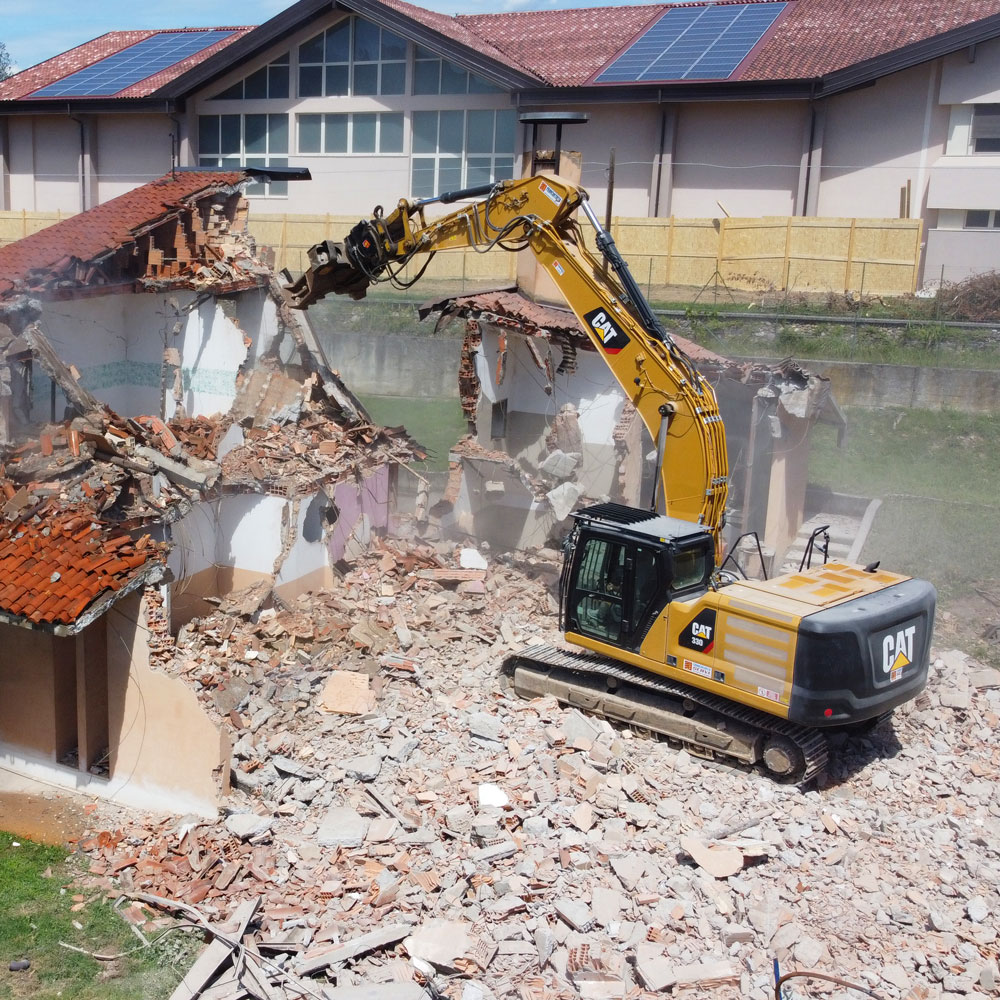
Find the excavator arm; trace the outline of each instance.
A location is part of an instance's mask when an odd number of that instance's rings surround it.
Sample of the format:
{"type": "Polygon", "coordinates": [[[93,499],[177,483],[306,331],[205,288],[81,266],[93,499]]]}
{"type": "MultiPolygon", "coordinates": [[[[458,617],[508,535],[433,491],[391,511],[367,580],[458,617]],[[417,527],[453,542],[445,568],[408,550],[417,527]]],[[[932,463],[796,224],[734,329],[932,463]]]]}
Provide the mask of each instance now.
{"type": "Polygon", "coordinates": [[[728,491],[728,473],[724,429],[713,389],[655,317],[611,238],[594,214],[583,189],[555,175],[538,175],[445,194],[421,201],[402,200],[388,217],[377,207],[372,219],[360,222],[342,243],[324,242],[309,250],[310,269],[283,290],[290,306],[304,309],[330,292],[362,299],[371,283],[389,281],[404,287],[419,279],[434,253],[444,250],[470,248],[483,253],[495,248],[532,252],[553,281],[637,411],[658,448],[661,505],[666,515],[702,524],[713,533],[718,551],[728,491]],[[446,203],[478,199],[428,223],[423,208],[435,202],[446,203]],[[594,227],[600,259],[588,249],[574,212],[579,208],[594,227]],[[407,282],[401,280],[402,268],[417,256],[427,256],[423,269],[407,282]]]}

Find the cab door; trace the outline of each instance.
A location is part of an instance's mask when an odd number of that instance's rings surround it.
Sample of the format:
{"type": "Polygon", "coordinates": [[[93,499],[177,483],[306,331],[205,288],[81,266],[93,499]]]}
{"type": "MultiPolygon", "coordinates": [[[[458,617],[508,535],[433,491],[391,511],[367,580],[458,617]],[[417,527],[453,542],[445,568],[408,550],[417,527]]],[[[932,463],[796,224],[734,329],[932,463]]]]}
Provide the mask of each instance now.
{"type": "Polygon", "coordinates": [[[591,533],[578,542],[574,563],[575,570],[569,582],[565,629],[618,648],[638,650],[643,638],[665,602],[666,584],[659,549],[654,545],[591,533]]]}

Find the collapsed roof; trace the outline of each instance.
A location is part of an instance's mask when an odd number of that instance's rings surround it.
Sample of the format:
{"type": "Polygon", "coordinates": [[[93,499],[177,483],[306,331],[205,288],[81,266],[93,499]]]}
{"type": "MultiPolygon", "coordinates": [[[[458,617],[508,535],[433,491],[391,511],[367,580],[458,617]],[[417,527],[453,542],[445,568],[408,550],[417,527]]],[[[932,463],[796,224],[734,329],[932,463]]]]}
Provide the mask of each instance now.
{"type": "Polygon", "coordinates": [[[273,273],[261,259],[246,227],[246,203],[241,190],[254,179],[246,171],[181,173],[158,180],[0,250],[0,398],[0,621],[67,634],[80,631],[123,595],[162,576],[168,547],[153,540],[157,527],[181,518],[197,500],[234,492],[295,496],[314,493],[335,483],[358,480],[377,465],[411,460],[415,446],[402,431],[373,426],[360,404],[310,347],[297,318],[284,307],[273,273]],[[299,361],[294,378],[276,358],[265,358],[239,374],[235,400],[228,414],[189,417],[180,404],[181,362],[165,349],[161,389],[179,402],[170,421],[156,415],[120,416],[81,384],[78,371],[63,362],[44,333],[46,302],[99,295],[189,289],[196,302],[258,288],[273,299],[279,320],[294,332],[299,361]],[[30,403],[33,372],[41,370],[67,399],[65,419],[34,420],[30,403]]]}

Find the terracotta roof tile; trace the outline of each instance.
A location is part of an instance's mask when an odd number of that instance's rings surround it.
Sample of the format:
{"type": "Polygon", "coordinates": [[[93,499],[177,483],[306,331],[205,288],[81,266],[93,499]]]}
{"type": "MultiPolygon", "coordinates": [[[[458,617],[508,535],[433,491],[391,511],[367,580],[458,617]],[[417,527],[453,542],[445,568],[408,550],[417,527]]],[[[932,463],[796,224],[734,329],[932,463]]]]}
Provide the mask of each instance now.
{"type": "Polygon", "coordinates": [[[751,64],[741,75],[741,79],[758,80],[809,78],[823,75],[1000,13],[1000,0],[866,0],[793,0],[792,7],[777,24],[773,34],[751,64]]]}
{"type": "Polygon", "coordinates": [[[516,54],[508,51],[498,44],[496,40],[480,33],[469,22],[477,18],[463,16],[455,17],[434,12],[400,0],[381,0],[384,6],[404,16],[412,19],[454,41],[473,49],[482,54],[503,64],[515,63],[514,68],[533,76],[543,79],[536,69],[531,68],[531,64],[522,62],[516,54]]]}
{"type": "MultiPolygon", "coordinates": [[[[809,79],[821,76],[1000,13],[999,0],[792,0],[789,6],[738,78],[747,80],[809,79]]],[[[576,86],[591,78],[666,10],[682,4],[643,5],[460,16],[454,19],[556,87],[576,86]]],[[[702,2],[682,6],[705,6],[702,2]]]]}
{"type": "Polygon", "coordinates": [[[461,15],[455,19],[484,41],[489,41],[506,55],[555,86],[581,85],[663,12],[665,4],[560,10],[527,11],[507,14],[461,15]]]}
{"type": "Polygon", "coordinates": [[[71,625],[97,597],[110,590],[118,591],[139,574],[148,563],[163,561],[161,548],[147,545],[141,549],[120,527],[103,524],[88,509],[77,506],[62,507],[54,498],[24,523],[0,522],[0,559],[7,582],[0,590],[0,610],[41,623],[71,625]],[[108,559],[104,548],[113,542],[120,557],[108,559]],[[81,515],[86,527],[79,529],[81,515]]]}
{"type": "MultiPolygon", "coordinates": [[[[18,73],[0,83],[0,100],[15,100],[27,98],[38,90],[161,32],[157,30],[131,30],[110,32],[18,73]]],[[[219,28],[173,29],[169,31],[233,31],[231,36],[121,91],[117,96],[134,98],[148,96],[195,65],[218,52],[253,30],[253,26],[232,26],[219,28]]]]}
{"type": "Polygon", "coordinates": [[[246,178],[242,171],[212,172],[193,171],[170,175],[132,190],[83,213],[63,220],[0,249],[0,273],[5,281],[0,283],[0,295],[12,288],[14,281],[24,279],[30,271],[51,268],[65,260],[89,260],[130,241],[134,230],[144,227],[168,214],[183,202],[203,192],[232,188],[246,178]]]}
{"type": "MultiPolygon", "coordinates": [[[[815,78],[1000,13],[999,0],[791,0],[787,9],[738,77],[750,81],[815,78]]],[[[555,87],[579,86],[593,77],[666,10],[681,5],[660,3],[626,6],[448,16],[399,0],[381,0],[384,7],[481,54],[555,87]]],[[[153,31],[113,31],[0,82],[0,101],[24,99],[41,88],[157,33],[153,31]]],[[[179,29],[175,30],[232,30],[234,35],[120,92],[120,98],[137,98],[151,95],[194,66],[255,29],[245,26],[231,29],[179,29]]],[[[704,6],[703,1],[683,5],[704,6]]]]}

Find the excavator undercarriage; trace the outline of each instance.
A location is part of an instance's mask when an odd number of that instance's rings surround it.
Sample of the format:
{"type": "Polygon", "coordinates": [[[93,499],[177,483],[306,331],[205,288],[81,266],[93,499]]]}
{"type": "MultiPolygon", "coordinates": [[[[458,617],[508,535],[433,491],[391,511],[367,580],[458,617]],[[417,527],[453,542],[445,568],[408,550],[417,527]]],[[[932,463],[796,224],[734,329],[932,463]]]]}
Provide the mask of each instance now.
{"type": "Polygon", "coordinates": [[[562,704],[626,725],[639,733],[653,735],[681,744],[693,755],[753,767],[761,764],[769,774],[784,781],[805,783],[823,770],[827,760],[827,740],[822,733],[598,655],[538,643],[508,658],[502,666],[503,684],[522,698],[554,697],[562,704]]]}

